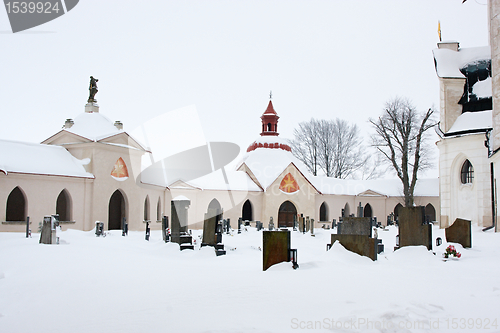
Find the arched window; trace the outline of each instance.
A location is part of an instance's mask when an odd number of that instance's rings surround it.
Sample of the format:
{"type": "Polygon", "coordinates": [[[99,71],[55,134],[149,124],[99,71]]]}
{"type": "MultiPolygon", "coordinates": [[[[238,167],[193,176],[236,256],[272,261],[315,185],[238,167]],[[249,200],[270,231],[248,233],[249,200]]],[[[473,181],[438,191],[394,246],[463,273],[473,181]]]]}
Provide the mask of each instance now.
{"type": "Polygon", "coordinates": [[[321,206],[320,207],[320,216],[319,220],[322,221],[328,221],[328,207],[326,203],[327,202],[323,202],[321,206]]]}
{"type": "Polygon", "coordinates": [[[430,203],[425,207],[425,215],[428,216],[430,222],[435,221],[436,221],[436,214],[434,206],[430,203]]]}
{"type": "Polygon", "coordinates": [[[366,217],[372,217],[372,209],[370,204],[368,203],[367,203],[364,208],[363,212],[363,216],[366,217]]]}
{"type": "Polygon", "coordinates": [[[348,203],[346,203],[344,209],[344,215],[345,217],[349,217],[350,215],[350,207],[348,203]]]}
{"type": "Polygon", "coordinates": [[[404,207],[399,203],[395,206],[394,211],[394,216],[397,217],[399,216],[399,210],[404,207]]]}
{"type": "Polygon", "coordinates": [[[161,211],[161,198],[158,198],[157,207],[157,213],[156,215],[157,221],[161,221],[162,220],[161,211]]]}
{"type": "Polygon", "coordinates": [[[471,184],[473,180],[474,174],[473,166],[472,165],[468,159],[463,163],[461,170],[461,183],[464,184],[471,184]]]}
{"type": "Polygon", "coordinates": [[[242,211],[242,220],[245,221],[253,221],[253,218],[252,205],[250,201],[251,200],[246,200],[243,206],[242,211]]]}
{"type": "Polygon", "coordinates": [[[209,204],[208,208],[207,209],[207,214],[209,218],[215,216],[217,221],[218,222],[221,218],[222,220],[222,209],[220,204],[218,200],[214,198],[209,204]]]}
{"type": "Polygon", "coordinates": [[[144,204],[144,221],[149,221],[150,219],[149,209],[150,207],[149,200],[149,196],[146,196],[146,198],[144,204]]]}
{"type": "Polygon", "coordinates": [[[26,221],[26,199],[24,194],[20,188],[16,186],[11,192],[8,197],[7,201],[6,214],[6,221],[26,221]]]}
{"type": "Polygon", "coordinates": [[[68,191],[65,189],[63,189],[57,198],[56,205],[56,212],[59,216],[59,220],[62,221],[71,221],[71,200],[68,191]]]}

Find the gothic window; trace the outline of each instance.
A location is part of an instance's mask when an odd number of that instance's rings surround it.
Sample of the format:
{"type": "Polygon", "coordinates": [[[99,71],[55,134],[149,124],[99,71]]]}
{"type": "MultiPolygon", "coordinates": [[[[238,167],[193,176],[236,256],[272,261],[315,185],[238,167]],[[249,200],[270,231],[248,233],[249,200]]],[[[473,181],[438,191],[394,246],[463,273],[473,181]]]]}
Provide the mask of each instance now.
{"type": "Polygon", "coordinates": [[[466,160],[463,164],[461,170],[461,183],[464,184],[471,184],[473,180],[474,174],[473,166],[472,165],[469,160],[466,160]]]}

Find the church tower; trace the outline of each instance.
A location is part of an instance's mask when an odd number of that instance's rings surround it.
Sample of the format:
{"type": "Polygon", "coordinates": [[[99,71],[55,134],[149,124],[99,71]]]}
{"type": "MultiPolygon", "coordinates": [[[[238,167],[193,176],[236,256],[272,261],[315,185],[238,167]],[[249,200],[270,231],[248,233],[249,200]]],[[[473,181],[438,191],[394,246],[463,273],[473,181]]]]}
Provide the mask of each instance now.
{"type": "Polygon", "coordinates": [[[277,125],[279,117],[274,109],[271,99],[266,110],[261,117],[262,121],[262,131],[260,135],[263,136],[278,136],[279,134],[277,131],[277,125]]]}
{"type": "Polygon", "coordinates": [[[288,151],[292,151],[286,140],[279,138],[279,134],[277,130],[277,126],[279,117],[277,113],[274,109],[272,101],[270,100],[267,108],[260,118],[262,122],[262,131],[260,134],[261,137],[254,142],[248,147],[247,152],[251,152],[258,148],[263,148],[280,149],[288,151]]]}

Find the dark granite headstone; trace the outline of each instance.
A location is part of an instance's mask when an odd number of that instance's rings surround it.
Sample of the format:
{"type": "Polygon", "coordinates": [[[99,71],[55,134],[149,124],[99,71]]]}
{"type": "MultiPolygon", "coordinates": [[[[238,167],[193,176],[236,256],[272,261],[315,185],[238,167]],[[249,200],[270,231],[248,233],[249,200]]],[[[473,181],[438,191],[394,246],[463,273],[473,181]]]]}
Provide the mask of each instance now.
{"type": "Polygon", "coordinates": [[[104,223],[99,221],[96,221],[96,225],[95,229],[96,229],[95,233],[97,237],[102,236],[104,233],[104,223]]]}
{"type": "Polygon", "coordinates": [[[190,204],[190,200],[172,200],[171,203],[171,241],[180,244],[180,250],[189,249],[194,249],[194,246],[192,244],[192,237],[187,231],[188,219],[187,221],[188,208],[190,204]]]}
{"type": "Polygon", "coordinates": [[[263,271],[265,271],[271,266],[283,262],[290,262],[291,232],[287,230],[288,231],[263,231],[263,271]]]}
{"type": "Polygon", "coordinates": [[[445,234],[447,242],[459,243],[465,248],[472,248],[472,240],[471,221],[463,219],[457,218],[452,225],[445,229],[445,234]]]}
{"type": "Polygon", "coordinates": [[[399,209],[398,224],[399,222],[399,247],[424,245],[430,250],[432,250],[432,225],[425,223],[425,207],[421,206],[416,207],[403,207],[399,209]]]}
{"type": "Polygon", "coordinates": [[[209,214],[205,214],[205,218],[204,222],[203,231],[202,246],[208,245],[211,246],[215,246],[216,243],[217,245],[216,236],[216,229],[217,225],[216,216],[210,216],[209,214]]]}
{"type": "Polygon", "coordinates": [[[344,217],[342,222],[337,223],[337,234],[348,235],[362,235],[371,237],[372,233],[371,218],[367,217],[344,217]]]}
{"type": "Polygon", "coordinates": [[[334,241],[339,241],[342,246],[348,250],[356,253],[360,255],[368,257],[374,261],[377,260],[377,256],[379,245],[378,240],[365,235],[347,235],[331,234],[331,247],[336,242],[334,241]]]}
{"type": "Polygon", "coordinates": [[[170,237],[168,231],[169,225],[168,216],[163,216],[162,219],[162,237],[164,242],[168,242],[170,237]]]}

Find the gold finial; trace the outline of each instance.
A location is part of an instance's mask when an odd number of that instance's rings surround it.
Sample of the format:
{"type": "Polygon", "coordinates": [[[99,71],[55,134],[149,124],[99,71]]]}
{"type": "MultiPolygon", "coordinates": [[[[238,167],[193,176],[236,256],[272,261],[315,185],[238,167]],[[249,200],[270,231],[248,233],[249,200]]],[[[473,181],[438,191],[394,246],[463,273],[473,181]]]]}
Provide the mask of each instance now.
{"type": "Polygon", "coordinates": [[[438,33],[440,43],[442,41],[441,30],[440,21],[438,21],[438,33]]]}

